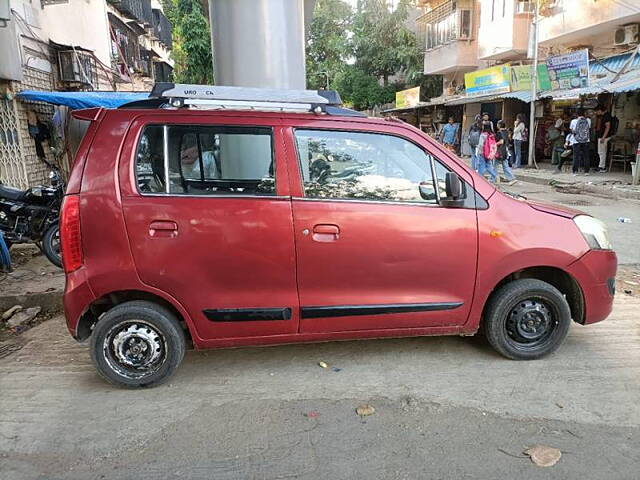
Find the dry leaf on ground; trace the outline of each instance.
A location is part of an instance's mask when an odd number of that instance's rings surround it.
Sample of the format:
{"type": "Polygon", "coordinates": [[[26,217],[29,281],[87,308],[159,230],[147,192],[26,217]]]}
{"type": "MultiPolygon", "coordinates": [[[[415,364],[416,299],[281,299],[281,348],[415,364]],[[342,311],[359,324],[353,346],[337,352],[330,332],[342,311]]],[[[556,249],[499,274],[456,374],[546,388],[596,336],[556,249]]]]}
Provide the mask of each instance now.
{"type": "Polygon", "coordinates": [[[527,449],[523,453],[527,455],[531,458],[532,462],[541,467],[549,467],[555,465],[561,457],[561,450],[552,447],[541,445],[537,445],[527,449]]]}
{"type": "Polygon", "coordinates": [[[370,405],[366,404],[360,406],[356,408],[356,413],[360,416],[362,417],[372,415],[375,411],[374,407],[370,405]]]}

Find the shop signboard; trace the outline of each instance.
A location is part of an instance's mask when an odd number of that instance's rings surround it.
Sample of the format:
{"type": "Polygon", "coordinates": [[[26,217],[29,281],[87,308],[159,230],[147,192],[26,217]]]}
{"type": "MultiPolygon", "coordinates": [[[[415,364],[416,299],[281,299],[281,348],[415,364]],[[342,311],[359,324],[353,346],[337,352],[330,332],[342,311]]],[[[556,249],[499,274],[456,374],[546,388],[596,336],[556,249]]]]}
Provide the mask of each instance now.
{"type": "Polygon", "coordinates": [[[465,80],[466,96],[472,96],[488,95],[495,94],[506,93],[511,91],[510,80],[510,64],[506,64],[472,72],[465,74],[465,80]]]}
{"type": "Polygon", "coordinates": [[[396,92],[396,108],[409,108],[414,107],[418,105],[420,101],[420,87],[415,87],[413,88],[404,90],[396,92]]]}
{"type": "MultiPolygon", "coordinates": [[[[521,66],[511,66],[511,91],[515,92],[516,91],[531,90],[531,65],[525,65],[521,66]]],[[[546,64],[539,64],[537,68],[537,77],[538,91],[546,91],[551,90],[551,84],[548,71],[546,64]]]]}
{"type": "Polygon", "coordinates": [[[587,49],[584,49],[562,55],[552,56],[546,60],[552,90],[584,88],[589,86],[589,54],[587,49]]]}

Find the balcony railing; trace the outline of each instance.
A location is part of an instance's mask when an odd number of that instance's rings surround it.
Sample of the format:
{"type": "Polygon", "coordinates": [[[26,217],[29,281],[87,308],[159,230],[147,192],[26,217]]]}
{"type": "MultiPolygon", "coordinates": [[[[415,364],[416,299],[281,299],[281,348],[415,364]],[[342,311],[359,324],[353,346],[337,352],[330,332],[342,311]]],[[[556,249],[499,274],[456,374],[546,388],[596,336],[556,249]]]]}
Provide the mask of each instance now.
{"type": "Polygon", "coordinates": [[[471,40],[473,32],[472,25],[473,12],[469,9],[460,9],[451,11],[445,16],[439,16],[437,21],[425,24],[425,33],[426,39],[425,46],[427,51],[447,44],[456,40],[471,40]]]}
{"type": "Polygon", "coordinates": [[[151,27],[153,20],[153,16],[151,4],[151,0],[107,0],[126,17],[136,21],[140,24],[151,27]]]}
{"type": "Polygon", "coordinates": [[[166,17],[161,10],[157,9],[153,9],[153,30],[156,37],[169,51],[172,47],[172,27],[170,23],[166,17]]]}

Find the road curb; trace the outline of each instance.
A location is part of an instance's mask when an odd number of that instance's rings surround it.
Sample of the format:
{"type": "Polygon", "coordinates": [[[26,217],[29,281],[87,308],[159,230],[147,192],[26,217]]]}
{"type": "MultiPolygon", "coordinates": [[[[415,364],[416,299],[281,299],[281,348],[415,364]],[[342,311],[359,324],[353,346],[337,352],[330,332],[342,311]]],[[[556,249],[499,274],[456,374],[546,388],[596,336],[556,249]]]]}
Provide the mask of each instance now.
{"type": "Polygon", "coordinates": [[[17,295],[0,295],[0,313],[7,310],[15,305],[21,305],[24,309],[38,306],[42,308],[42,312],[47,313],[57,313],[62,311],[62,300],[63,290],[54,290],[49,292],[39,292],[17,295]]]}
{"type": "Polygon", "coordinates": [[[555,181],[553,178],[541,177],[514,172],[517,180],[524,182],[542,185],[547,185],[565,190],[569,193],[588,193],[614,199],[627,199],[640,200],[640,190],[623,190],[617,185],[600,185],[586,184],[582,182],[569,182],[555,181]]]}

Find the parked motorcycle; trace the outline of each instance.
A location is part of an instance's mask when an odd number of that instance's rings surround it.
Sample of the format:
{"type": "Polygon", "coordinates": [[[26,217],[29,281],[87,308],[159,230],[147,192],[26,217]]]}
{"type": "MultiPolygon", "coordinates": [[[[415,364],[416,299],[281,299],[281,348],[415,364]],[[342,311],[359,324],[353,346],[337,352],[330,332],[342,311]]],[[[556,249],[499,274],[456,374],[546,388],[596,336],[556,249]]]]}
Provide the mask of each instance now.
{"type": "Polygon", "coordinates": [[[52,263],[58,267],[62,266],[61,258],[58,220],[65,187],[59,170],[51,165],[49,165],[52,170],[49,175],[51,186],[38,186],[24,190],[17,189],[0,184],[0,229],[3,233],[5,242],[9,247],[13,244],[24,243],[35,243],[52,263]]]}

